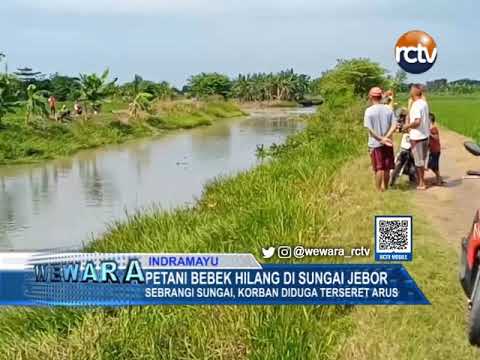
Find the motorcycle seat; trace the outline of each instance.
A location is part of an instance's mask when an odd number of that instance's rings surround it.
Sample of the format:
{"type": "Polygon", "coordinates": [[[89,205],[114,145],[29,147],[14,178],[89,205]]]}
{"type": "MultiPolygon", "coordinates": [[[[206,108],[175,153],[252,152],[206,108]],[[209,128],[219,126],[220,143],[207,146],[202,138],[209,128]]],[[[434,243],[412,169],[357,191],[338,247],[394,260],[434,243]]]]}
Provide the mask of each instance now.
{"type": "Polygon", "coordinates": [[[480,145],[470,141],[466,141],[468,142],[464,142],[464,146],[468,152],[475,156],[480,156],[480,145]]]}

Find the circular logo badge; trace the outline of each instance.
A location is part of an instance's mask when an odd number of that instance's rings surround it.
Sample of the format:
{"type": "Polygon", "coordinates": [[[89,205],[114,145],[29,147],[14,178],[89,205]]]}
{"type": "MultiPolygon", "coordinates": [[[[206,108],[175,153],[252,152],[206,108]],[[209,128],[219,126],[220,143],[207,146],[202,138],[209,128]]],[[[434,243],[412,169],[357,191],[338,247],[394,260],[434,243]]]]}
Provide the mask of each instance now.
{"type": "Polygon", "coordinates": [[[437,46],[435,41],[428,33],[417,30],[410,31],[402,35],[397,41],[395,49],[395,58],[398,65],[408,73],[417,74],[423,73],[429,70],[434,64],[437,58],[437,46]]]}

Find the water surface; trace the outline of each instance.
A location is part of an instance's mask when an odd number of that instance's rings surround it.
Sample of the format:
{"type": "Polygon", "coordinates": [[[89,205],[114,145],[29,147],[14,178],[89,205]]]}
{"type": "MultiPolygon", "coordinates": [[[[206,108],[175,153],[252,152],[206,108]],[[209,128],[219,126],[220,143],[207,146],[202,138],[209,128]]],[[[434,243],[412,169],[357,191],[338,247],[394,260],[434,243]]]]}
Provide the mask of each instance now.
{"type": "Polygon", "coordinates": [[[76,249],[93,237],[102,234],[113,221],[125,219],[126,214],[156,205],[166,209],[183,205],[190,205],[199,197],[206,182],[218,176],[227,175],[250,168],[258,162],[255,155],[256,146],[262,144],[266,146],[284,141],[285,137],[302,127],[301,123],[290,117],[295,114],[309,112],[313,110],[289,110],[283,114],[273,115],[258,113],[248,118],[220,121],[211,126],[185,131],[172,132],[166,135],[93,150],[83,151],[70,158],[51,161],[38,164],[0,167],[0,250],[34,250],[60,248],[76,249]]]}

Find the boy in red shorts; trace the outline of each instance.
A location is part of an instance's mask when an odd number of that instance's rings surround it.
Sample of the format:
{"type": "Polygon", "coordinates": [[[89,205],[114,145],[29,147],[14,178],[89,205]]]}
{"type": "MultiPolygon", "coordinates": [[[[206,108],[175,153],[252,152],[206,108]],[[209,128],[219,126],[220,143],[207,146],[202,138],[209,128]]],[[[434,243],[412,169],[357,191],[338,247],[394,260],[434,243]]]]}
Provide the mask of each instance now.
{"type": "Polygon", "coordinates": [[[368,136],[369,134],[368,145],[373,169],[375,173],[375,182],[376,186],[379,191],[384,191],[388,189],[390,176],[390,172],[394,167],[394,160],[393,143],[391,138],[396,128],[396,123],[393,112],[389,107],[381,103],[383,92],[380,88],[374,87],[369,92],[370,107],[366,109],[364,119],[364,127],[368,129],[368,136]]]}
{"type": "Polygon", "coordinates": [[[440,174],[439,167],[439,162],[441,151],[439,131],[435,124],[436,122],[435,115],[432,113],[429,114],[431,124],[430,129],[429,150],[428,169],[432,170],[435,174],[436,178],[436,184],[441,185],[445,184],[440,174]]]}

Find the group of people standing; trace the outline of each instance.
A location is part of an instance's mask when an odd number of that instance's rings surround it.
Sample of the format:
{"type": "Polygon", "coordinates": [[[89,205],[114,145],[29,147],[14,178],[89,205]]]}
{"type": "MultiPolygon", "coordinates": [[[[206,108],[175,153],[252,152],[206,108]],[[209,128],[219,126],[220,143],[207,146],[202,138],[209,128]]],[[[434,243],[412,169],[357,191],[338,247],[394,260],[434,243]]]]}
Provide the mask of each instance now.
{"type": "Polygon", "coordinates": [[[424,87],[418,83],[411,86],[409,104],[405,116],[405,121],[401,123],[397,122],[397,117],[394,111],[393,92],[384,93],[381,88],[375,87],[369,90],[369,100],[372,105],[365,110],[364,125],[368,130],[368,145],[375,177],[375,183],[378,190],[383,191],[387,190],[390,183],[390,173],[395,167],[395,160],[393,144],[393,134],[398,131],[403,133],[402,148],[407,147],[413,159],[416,174],[417,190],[423,190],[427,188],[425,180],[425,171],[426,167],[435,172],[437,184],[442,185],[443,181],[439,173],[440,142],[438,129],[435,125],[435,117],[430,111],[424,92],[424,87]]]}
{"type": "MultiPolygon", "coordinates": [[[[70,117],[72,113],[71,111],[67,109],[66,105],[63,105],[60,112],[59,116],[57,116],[57,98],[53,95],[51,95],[48,99],[48,104],[50,111],[50,115],[56,120],[63,120],[70,117]]],[[[76,115],[82,115],[83,111],[82,107],[79,101],[75,101],[74,105],[73,106],[73,113],[76,115]]]]}

